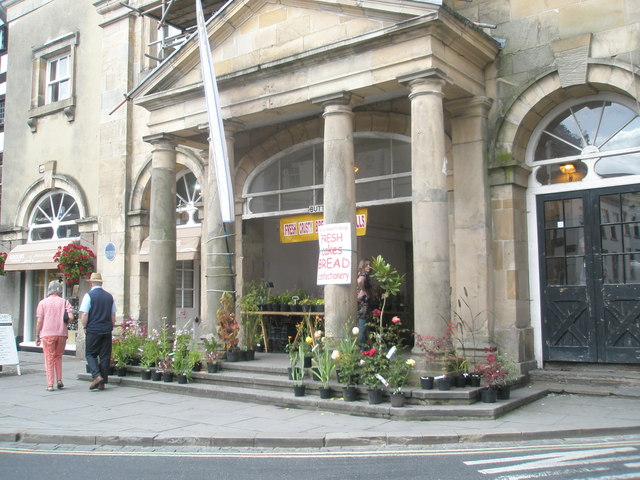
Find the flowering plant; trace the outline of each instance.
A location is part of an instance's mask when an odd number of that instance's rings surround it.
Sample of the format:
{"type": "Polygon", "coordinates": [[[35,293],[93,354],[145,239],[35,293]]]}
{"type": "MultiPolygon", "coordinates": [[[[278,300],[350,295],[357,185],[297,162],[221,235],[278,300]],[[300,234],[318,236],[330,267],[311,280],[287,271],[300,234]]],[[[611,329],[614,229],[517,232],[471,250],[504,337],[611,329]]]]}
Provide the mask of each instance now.
{"type": "Polygon", "coordinates": [[[410,372],[417,362],[411,358],[405,360],[396,354],[389,362],[387,377],[388,384],[394,393],[399,393],[405,385],[410,372]]]}
{"type": "Polygon", "coordinates": [[[239,325],[236,320],[236,316],[233,312],[233,300],[232,295],[228,292],[224,292],[220,299],[220,307],[217,311],[218,322],[217,329],[218,336],[224,344],[226,351],[233,351],[238,349],[239,337],[239,325]]]}
{"type": "Polygon", "coordinates": [[[385,373],[388,368],[388,360],[381,350],[380,350],[373,347],[368,350],[365,350],[361,352],[362,357],[360,363],[360,377],[364,385],[366,385],[369,390],[373,390],[379,388],[381,384],[385,384],[387,381],[382,374],[385,373]]]}
{"type": "Polygon", "coordinates": [[[218,358],[218,353],[219,343],[213,334],[210,333],[202,337],[203,343],[207,357],[207,361],[210,363],[214,363],[218,358]]]}
{"type": "Polygon", "coordinates": [[[322,332],[317,329],[316,334],[320,331],[319,342],[312,348],[312,363],[316,369],[313,373],[321,383],[323,388],[328,388],[330,378],[336,366],[334,361],[337,356],[337,350],[333,351],[328,344],[326,337],[322,337],[322,332]]]}
{"type": "Polygon", "coordinates": [[[339,370],[338,377],[339,382],[346,385],[355,385],[358,381],[358,373],[361,356],[357,341],[359,331],[358,327],[353,327],[351,331],[351,337],[347,335],[343,338],[338,347],[337,351],[334,355],[336,363],[336,368],[339,370]]]}
{"type": "Polygon", "coordinates": [[[0,252],[0,276],[4,276],[5,274],[5,269],[4,271],[5,263],[7,258],[7,254],[3,252],[0,252]]]}
{"type": "Polygon", "coordinates": [[[291,378],[295,386],[300,386],[303,384],[304,370],[304,364],[305,352],[302,346],[302,342],[297,344],[291,343],[288,344],[288,352],[291,368],[291,378]]]}
{"type": "Polygon", "coordinates": [[[59,247],[52,260],[58,264],[58,269],[64,276],[68,285],[78,284],[80,278],[90,275],[94,270],[94,261],[96,257],[94,253],[88,248],[81,245],[69,244],[63,247],[59,247]]]}
{"type": "Polygon", "coordinates": [[[158,343],[156,338],[150,336],[150,337],[145,340],[141,348],[141,352],[140,365],[148,370],[157,363],[160,357],[159,352],[159,348],[158,343]]]}

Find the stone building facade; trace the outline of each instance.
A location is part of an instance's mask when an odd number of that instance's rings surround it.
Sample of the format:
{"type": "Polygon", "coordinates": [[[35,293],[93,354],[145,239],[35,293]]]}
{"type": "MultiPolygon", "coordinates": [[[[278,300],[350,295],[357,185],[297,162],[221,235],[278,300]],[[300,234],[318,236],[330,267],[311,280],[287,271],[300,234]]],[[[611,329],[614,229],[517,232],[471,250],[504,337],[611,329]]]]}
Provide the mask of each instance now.
{"type": "Polygon", "coordinates": [[[10,253],[0,306],[16,318],[16,333],[27,343],[33,339],[33,306],[54,267],[46,262],[47,253],[68,241],[90,244],[98,255],[98,267],[122,314],[160,325],[164,321],[211,331],[221,290],[241,293],[248,282],[268,280],[278,292],[299,287],[324,298],[326,329],[333,335],[356,310],[353,285],[316,286],[317,242],[282,242],[281,220],[305,216],[311,207],[322,205],[325,223],[351,223],[353,275],[357,259],[380,254],[406,275],[400,310],[416,333],[441,335],[450,317],[476,318],[477,345],[496,344],[516,358],[524,371],[548,361],[636,363],[640,341],[635,243],[640,234],[633,212],[640,197],[638,80],[640,8],[633,0],[473,0],[355,1],[267,0],[203,1],[218,87],[235,202],[234,222],[221,223],[215,172],[209,159],[208,126],[197,39],[188,28],[195,26],[194,1],[178,0],[165,12],[159,0],[36,1],[6,0],[12,46],[9,55],[4,183],[0,216],[2,249],[10,253]],[[366,208],[366,236],[356,236],[355,208],[366,208]],[[54,66],[69,66],[69,75],[50,75],[54,66]],[[172,45],[172,34],[183,30],[181,40],[172,45]]]}

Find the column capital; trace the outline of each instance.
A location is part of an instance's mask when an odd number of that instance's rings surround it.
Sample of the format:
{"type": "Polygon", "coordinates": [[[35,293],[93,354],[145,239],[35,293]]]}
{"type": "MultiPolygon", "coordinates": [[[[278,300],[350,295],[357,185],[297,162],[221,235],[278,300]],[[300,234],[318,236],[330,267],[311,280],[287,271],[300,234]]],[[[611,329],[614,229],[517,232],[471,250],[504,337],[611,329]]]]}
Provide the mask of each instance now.
{"type": "Polygon", "coordinates": [[[411,95],[419,93],[427,93],[442,94],[442,90],[445,85],[454,83],[452,79],[445,72],[438,68],[432,68],[400,76],[397,79],[400,83],[405,84],[411,88],[411,95]]]}
{"type": "Polygon", "coordinates": [[[445,109],[454,117],[465,117],[479,116],[486,117],[490,108],[493,103],[493,99],[483,96],[474,96],[445,102],[445,109]]]}
{"type": "Polygon", "coordinates": [[[311,102],[315,104],[322,104],[326,108],[327,106],[336,105],[348,106],[350,109],[363,103],[364,99],[360,96],[351,92],[341,91],[312,98],[311,102]]]}
{"type": "Polygon", "coordinates": [[[144,142],[149,143],[153,145],[158,147],[163,146],[166,148],[175,149],[176,143],[176,136],[168,133],[159,133],[145,136],[142,138],[144,142]]]}

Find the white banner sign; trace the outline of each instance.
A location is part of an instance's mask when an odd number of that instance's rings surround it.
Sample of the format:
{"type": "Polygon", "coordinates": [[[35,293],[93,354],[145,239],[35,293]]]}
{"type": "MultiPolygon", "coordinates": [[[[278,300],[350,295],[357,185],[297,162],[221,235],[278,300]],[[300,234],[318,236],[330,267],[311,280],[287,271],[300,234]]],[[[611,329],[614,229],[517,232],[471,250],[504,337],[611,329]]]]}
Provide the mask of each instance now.
{"type": "Polygon", "coordinates": [[[350,284],[352,268],[351,223],[341,223],[339,224],[325,224],[318,227],[319,255],[317,278],[317,285],[338,284],[350,284]]]}

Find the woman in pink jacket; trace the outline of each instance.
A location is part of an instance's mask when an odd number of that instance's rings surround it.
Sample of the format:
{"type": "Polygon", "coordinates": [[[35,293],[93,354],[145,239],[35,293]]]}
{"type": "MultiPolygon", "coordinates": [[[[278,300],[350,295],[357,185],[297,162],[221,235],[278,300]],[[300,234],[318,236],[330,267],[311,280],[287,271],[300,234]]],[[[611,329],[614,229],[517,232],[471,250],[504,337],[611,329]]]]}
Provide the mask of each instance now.
{"type": "Polygon", "coordinates": [[[70,319],[72,318],[72,305],[66,300],[61,298],[62,286],[58,281],[51,281],[48,286],[48,297],[39,302],[36,312],[36,346],[42,344],[45,363],[45,369],[47,380],[47,391],[54,391],[54,380],[57,379],[57,388],[61,390],[64,386],[62,380],[62,360],[68,335],[67,324],[62,320],[65,309],[70,319]]]}

